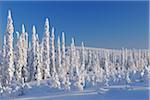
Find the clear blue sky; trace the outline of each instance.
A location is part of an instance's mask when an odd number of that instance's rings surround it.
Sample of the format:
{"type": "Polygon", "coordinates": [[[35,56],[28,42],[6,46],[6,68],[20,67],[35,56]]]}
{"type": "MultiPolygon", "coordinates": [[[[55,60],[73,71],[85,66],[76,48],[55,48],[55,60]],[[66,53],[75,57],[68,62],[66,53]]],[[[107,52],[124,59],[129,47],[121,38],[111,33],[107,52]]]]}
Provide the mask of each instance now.
{"type": "Polygon", "coordinates": [[[3,35],[6,27],[7,9],[11,9],[15,27],[15,31],[21,31],[21,23],[25,24],[28,33],[31,38],[31,33],[32,25],[36,25],[37,31],[41,38],[43,35],[45,18],[48,17],[50,21],[51,26],[54,26],[56,30],[56,34],[60,34],[63,30],[66,35],[66,43],[70,45],[71,37],[75,37],[76,44],[79,45],[83,41],[86,46],[96,47],[109,48],[120,48],[124,47],[131,48],[148,48],[148,36],[149,8],[148,2],[136,1],[130,2],[132,1],[111,1],[103,2],[105,1],[89,2],[80,2],[82,1],[74,2],[64,2],[59,1],[55,2],[50,1],[38,2],[29,2],[25,1],[21,2],[2,2],[1,0],[0,5],[0,40],[2,43],[3,35]]]}

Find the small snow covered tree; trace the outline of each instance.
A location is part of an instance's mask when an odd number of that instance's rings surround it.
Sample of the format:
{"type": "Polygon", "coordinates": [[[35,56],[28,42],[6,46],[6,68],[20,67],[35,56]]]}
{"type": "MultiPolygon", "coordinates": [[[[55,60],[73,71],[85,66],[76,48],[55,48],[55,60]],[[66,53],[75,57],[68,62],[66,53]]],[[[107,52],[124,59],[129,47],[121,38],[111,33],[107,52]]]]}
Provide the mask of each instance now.
{"type": "Polygon", "coordinates": [[[86,83],[90,82],[91,80],[91,75],[90,74],[92,70],[91,68],[92,66],[92,51],[90,50],[88,50],[88,63],[86,67],[86,78],[87,82],[86,83]]]}
{"type": "Polygon", "coordinates": [[[63,82],[62,80],[63,88],[66,90],[70,90],[70,85],[71,85],[69,73],[70,68],[69,70],[70,64],[70,56],[69,55],[65,57],[65,65],[67,66],[64,66],[68,68],[68,69],[64,71],[66,71],[64,75],[63,82]]]}
{"type": "Polygon", "coordinates": [[[102,71],[100,66],[99,55],[98,57],[98,52],[95,52],[94,59],[94,64],[93,68],[94,66],[93,71],[95,75],[94,74],[95,78],[95,82],[98,82],[96,83],[101,82],[102,82],[102,78],[101,80],[102,76],[101,70],[102,71]]]}
{"type": "Polygon", "coordinates": [[[110,54],[108,50],[107,49],[104,53],[105,59],[104,57],[105,61],[104,60],[105,64],[104,62],[105,66],[105,69],[104,67],[105,73],[105,85],[110,85],[108,84],[109,82],[109,77],[110,79],[109,74],[110,76],[109,67],[109,62],[110,64],[109,60],[109,56],[110,54]]]}
{"type": "Polygon", "coordinates": [[[128,50],[126,48],[124,51],[124,56],[125,64],[124,62],[125,72],[126,84],[130,83],[131,82],[130,77],[129,73],[130,74],[129,72],[130,66],[128,66],[128,50]]]}
{"type": "Polygon", "coordinates": [[[82,41],[81,50],[81,59],[82,57],[81,62],[81,69],[84,73],[85,69],[85,52],[84,43],[82,41]]]}
{"type": "Polygon", "coordinates": [[[80,70],[81,78],[83,86],[85,85],[85,78],[86,74],[85,63],[85,50],[84,43],[82,41],[81,50],[81,66],[80,70]]]}
{"type": "Polygon", "coordinates": [[[81,62],[80,58],[79,51],[76,51],[75,62],[75,68],[74,72],[75,70],[74,78],[75,84],[74,85],[78,88],[76,89],[83,90],[83,85],[82,80],[83,76],[81,72],[81,62]]]}
{"type": "Polygon", "coordinates": [[[5,76],[6,80],[5,78],[5,84],[3,85],[8,86],[10,86],[12,82],[14,74],[14,67],[13,52],[13,34],[14,30],[13,21],[11,16],[11,12],[9,9],[8,14],[7,23],[5,35],[6,37],[6,41],[5,52],[6,50],[5,61],[6,61],[5,66],[6,67],[5,74],[6,78],[5,76]]]}
{"type": "Polygon", "coordinates": [[[72,38],[72,40],[70,50],[70,70],[69,75],[70,73],[70,77],[73,81],[75,75],[75,71],[76,63],[76,53],[74,41],[74,38],[72,38]]]}
{"type": "Polygon", "coordinates": [[[48,18],[46,18],[45,25],[45,30],[43,40],[42,42],[43,46],[42,45],[43,49],[43,56],[42,54],[43,60],[43,69],[44,67],[43,71],[44,77],[43,78],[45,79],[50,77],[50,56],[49,51],[50,53],[50,46],[49,48],[50,42],[49,44],[50,40],[49,42],[50,37],[49,34],[50,34],[49,29],[49,23],[48,18]]]}

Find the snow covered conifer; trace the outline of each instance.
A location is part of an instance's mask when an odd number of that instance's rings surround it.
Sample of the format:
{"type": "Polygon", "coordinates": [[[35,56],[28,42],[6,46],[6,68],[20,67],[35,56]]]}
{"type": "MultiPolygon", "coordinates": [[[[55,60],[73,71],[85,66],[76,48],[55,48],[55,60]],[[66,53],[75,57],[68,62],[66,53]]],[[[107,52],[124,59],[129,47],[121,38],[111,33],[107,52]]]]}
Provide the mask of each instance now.
{"type": "Polygon", "coordinates": [[[82,60],[81,65],[81,70],[84,71],[85,69],[85,52],[84,43],[82,41],[82,47],[81,45],[82,49],[82,52],[81,50],[82,58],[81,56],[82,60]]]}
{"type": "Polygon", "coordinates": [[[60,42],[60,37],[58,35],[57,46],[57,71],[60,77],[62,75],[62,71],[61,60],[61,55],[60,42]]]}
{"type": "Polygon", "coordinates": [[[5,69],[6,71],[5,67],[5,63],[7,62],[5,62],[6,48],[6,36],[4,34],[4,41],[2,51],[2,63],[1,61],[2,66],[1,70],[2,78],[1,82],[2,86],[5,84],[5,76],[6,78],[5,73],[5,69]]]}
{"type": "Polygon", "coordinates": [[[28,44],[28,34],[29,33],[25,32],[25,27],[26,26],[22,25],[22,32],[21,36],[22,40],[22,45],[21,43],[22,47],[21,45],[22,51],[22,80],[23,82],[27,81],[28,77],[28,73],[27,60],[28,44]]]}
{"type": "Polygon", "coordinates": [[[16,50],[15,55],[15,76],[17,81],[20,82],[21,82],[22,78],[22,46],[21,48],[22,44],[22,39],[19,34],[19,32],[16,32],[17,36],[16,50]]]}
{"type": "Polygon", "coordinates": [[[38,35],[36,35],[36,41],[37,39],[36,44],[36,54],[35,58],[36,62],[36,69],[35,78],[37,81],[38,85],[39,85],[41,80],[42,80],[41,66],[40,58],[40,54],[39,41],[38,35]]]}
{"type": "Polygon", "coordinates": [[[66,62],[65,57],[65,35],[63,31],[62,33],[62,67],[65,68],[65,60],[66,62]]]}
{"type": "Polygon", "coordinates": [[[104,53],[105,59],[104,63],[105,61],[104,65],[105,63],[105,85],[110,85],[108,84],[109,80],[109,74],[110,76],[109,67],[109,54],[110,54],[108,50],[104,52],[105,54],[104,53]]]}
{"type": "Polygon", "coordinates": [[[72,40],[70,50],[70,73],[69,71],[71,79],[73,79],[75,74],[76,60],[75,61],[76,57],[75,59],[76,55],[75,46],[74,42],[74,38],[72,38],[72,40]]]}
{"type": "Polygon", "coordinates": [[[40,68],[41,72],[41,76],[43,80],[44,76],[43,70],[44,72],[43,63],[43,42],[42,42],[40,43],[39,44],[39,54],[40,58],[41,70],[40,68]]]}
{"type": "Polygon", "coordinates": [[[83,90],[83,83],[82,85],[83,82],[82,81],[83,75],[81,71],[81,62],[80,58],[79,51],[76,51],[76,55],[75,58],[76,56],[75,61],[75,68],[74,72],[75,70],[74,78],[75,84],[74,84],[79,90],[83,90]]]}
{"type": "Polygon", "coordinates": [[[36,40],[37,42],[36,37],[36,31],[35,26],[33,26],[32,31],[32,48],[31,53],[32,51],[32,60],[31,58],[32,62],[31,69],[30,70],[31,76],[31,80],[35,80],[36,68],[36,40]]]}
{"type": "Polygon", "coordinates": [[[81,55],[81,65],[80,72],[82,75],[81,74],[82,78],[82,82],[84,85],[85,81],[86,70],[85,67],[85,52],[84,43],[82,41],[82,45],[81,48],[82,46],[81,55]]]}
{"type": "MultiPolygon", "coordinates": [[[[55,88],[60,88],[60,81],[59,80],[58,74],[56,70],[56,66],[55,66],[55,46],[54,46],[54,38],[56,38],[54,37],[54,27],[52,28],[52,33],[51,33],[51,53],[50,53],[50,56],[51,56],[51,64],[50,64],[50,67],[51,69],[50,68],[51,80],[52,80],[51,86],[55,88]]],[[[58,41],[59,42],[59,41],[58,41]]],[[[59,44],[59,43],[58,44],[59,44]]],[[[60,56],[60,55],[59,55],[60,56]]],[[[60,57],[59,58],[60,58],[60,57]]],[[[58,59],[57,59],[58,60],[58,59]]],[[[60,59],[59,60],[60,60],[60,59]]]]}
{"type": "Polygon", "coordinates": [[[5,67],[6,67],[5,74],[6,78],[5,76],[6,80],[5,78],[5,84],[6,86],[10,86],[13,79],[14,73],[14,67],[13,52],[13,34],[14,30],[13,21],[11,16],[11,12],[9,9],[8,14],[7,23],[5,35],[6,37],[6,44],[5,48],[6,46],[5,51],[6,49],[5,62],[6,60],[5,67]]]}
{"type": "Polygon", "coordinates": [[[51,50],[50,55],[51,59],[50,57],[51,61],[50,68],[50,73],[52,77],[56,74],[55,61],[55,52],[54,39],[55,39],[54,34],[54,26],[52,29],[51,35],[51,39],[50,37],[51,41],[50,43],[52,44],[50,46],[51,49],[50,52],[51,50]]]}
{"type": "Polygon", "coordinates": [[[50,34],[49,29],[49,23],[48,18],[46,18],[45,25],[45,30],[43,40],[42,42],[43,46],[42,45],[43,49],[43,56],[42,54],[43,59],[43,63],[44,71],[43,69],[44,79],[51,77],[50,76],[50,56],[49,51],[50,53],[50,49],[49,45],[50,45],[49,41],[50,37],[49,34],[50,34]]]}
{"type": "Polygon", "coordinates": [[[85,83],[85,78],[86,74],[85,63],[85,50],[84,43],[82,41],[81,50],[82,48],[81,53],[81,59],[82,57],[81,62],[80,72],[81,82],[84,87],[85,83]]]}
{"type": "Polygon", "coordinates": [[[61,59],[62,57],[61,61],[62,65],[61,64],[62,70],[61,68],[62,72],[62,76],[61,74],[62,77],[61,77],[64,83],[65,83],[66,79],[65,80],[67,73],[68,69],[69,70],[67,65],[66,64],[66,55],[65,48],[66,50],[65,45],[65,35],[63,31],[62,34],[62,55],[61,59]]]}
{"type": "Polygon", "coordinates": [[[64,87],[63,88],[67,90],[70,90],[70,85],[71,85],[69,77],[69,71],[70,67],[69,69],[70,65],[70,57],[68,56],[66,56],[66,52],[65,43],[65,35],[63,31],[62,34],[62,76],[61,74],[62,78],[62,83],[64,87]]]}

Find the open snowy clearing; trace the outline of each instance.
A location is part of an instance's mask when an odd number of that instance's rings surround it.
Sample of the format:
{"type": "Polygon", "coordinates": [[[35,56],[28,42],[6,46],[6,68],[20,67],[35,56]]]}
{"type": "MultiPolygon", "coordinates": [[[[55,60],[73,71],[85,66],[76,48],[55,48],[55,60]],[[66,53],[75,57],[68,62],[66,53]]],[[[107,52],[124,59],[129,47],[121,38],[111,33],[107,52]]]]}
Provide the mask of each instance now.
{"type": "Polygon", "coordinates": [[[0,100],[71,100],[84,100],[82,99],[89,100],[123,100],[148,100],[150,87],[134,86],[133,87],[125,85],[116,85],[114,86],[109,86],[98,89],[100,90],[92,89],[86,89],[82,91],[66,91],[54,89],[50,89],[50,87],[44,86],[36,87],[36,86],[30,89],[26,90],[24,95],[22,96],[10,96],[6,97],[4,96],[0,97],[0,100]]]}

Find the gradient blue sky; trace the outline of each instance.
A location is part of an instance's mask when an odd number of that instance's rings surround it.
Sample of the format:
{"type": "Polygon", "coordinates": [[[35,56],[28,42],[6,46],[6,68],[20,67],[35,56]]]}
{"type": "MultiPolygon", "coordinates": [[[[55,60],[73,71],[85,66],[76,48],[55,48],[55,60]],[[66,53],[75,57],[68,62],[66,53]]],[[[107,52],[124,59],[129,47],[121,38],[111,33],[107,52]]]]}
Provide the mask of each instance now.
{"type": "Polygon", "coordinates": [[[56,30],[55,35],[59,34],[63,31],[65,32],[67,45],[70,44],[71,37],[75,37],[76,44],[79,45],[83,41],[86,46],[106,48],[120,48],[124,47],[131,48],[148,48],[148,44],[149,18],[149,1],[110,1],[105,2],[103,1],[99,1],[91,2],[93,1],[85,2],[79,1],[75,2],[63,1],[59,1],[55,2],[49,1],[27,2],[29,1],[15,2],[4,2],[0,1],[0,39],[2,43],[2,41],[6,26],[7,10],[11,9],[15,27],[15,31],[21,31],[21,23],[25,24],[28,33],[31,38],[31,33],[32,25],[36,25],[37,31],[41,39],[43,35],[45,18],[48,17],[50,21],[51,26],[54,26],[56,30]]]}

